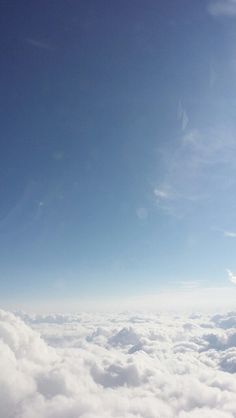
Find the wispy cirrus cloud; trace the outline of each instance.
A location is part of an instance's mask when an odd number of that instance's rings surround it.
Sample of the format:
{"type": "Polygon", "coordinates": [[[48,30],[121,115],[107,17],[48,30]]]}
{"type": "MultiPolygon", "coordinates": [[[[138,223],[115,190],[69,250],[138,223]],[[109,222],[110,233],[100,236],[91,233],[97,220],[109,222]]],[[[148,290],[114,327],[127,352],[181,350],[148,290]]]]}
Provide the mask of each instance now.
{"type": "Polygon", "coordinates": [[[220,233],[225,237],[228,238],[236,238],[236,232],[232,230],[228,230],[217,228],[213,228],[211,229],[220,233]]]}
{"type": "Polygon", "coordinates": [[[178,116],[178,120],[180,120],[181,124],[182,131],[185,131],[187,127],[189,122],[189,118],[186,110],[183,108],[182,103],[180,100],[179,102],[177,116],[178,116]]]}
{"type": "Polygon", "coordinates": [[[232,238],[236,238],[236,232],[232,231],[224,231],[224,236],[227,237],[232,238]]]}
{"type": "Polygon", "coordinates": [[[155,195],[157,199],[162,200],[171,200],[174,196],[170,189],[168,191],[168,188],[164,186],[161,186],[154,189],[154,195],[155,195]]]}
{"type": "Polygon", "coordinates": [[[53,46],[46,42],[39,40],[38,40],[31,38],[25,38],[25,42],[34,47],[39,49],[50,50],[54,50],[55,48],[53,46]]]}
{"type": "Polygon", "coordinates": [[[159,180],[153,188],[153,193],[158,207],[165,210],[170,213],[179,215],[181,216],[188,212],[199,203],[202,209],[204,201],[214,200],[219,202],[220,206],[225,205],[228,211],[230,207],[227,203],[231,195],[230,191],[235,184],[234,175],[236,168],[236,143],[234,129],[227,126],[218,126],[213,128],[195,129],[188,129],[177,139],[164,149],[162,153],[162,166],[163,164],[162,176],[159,175],[159,180]]]}
{"type": "Polygon", "coordinates": [[[236,284],[236,276],[230,269],[226,269],[226,270],[228,274],[229,280],[234,284],[236,284]]]}
{"type": "Polygon", "coordinates": [[[213,16],[221,16],[236,17],[236,0],[214,0],[216,1],[211,1],[208,5],[208,12],[213,16]]]}

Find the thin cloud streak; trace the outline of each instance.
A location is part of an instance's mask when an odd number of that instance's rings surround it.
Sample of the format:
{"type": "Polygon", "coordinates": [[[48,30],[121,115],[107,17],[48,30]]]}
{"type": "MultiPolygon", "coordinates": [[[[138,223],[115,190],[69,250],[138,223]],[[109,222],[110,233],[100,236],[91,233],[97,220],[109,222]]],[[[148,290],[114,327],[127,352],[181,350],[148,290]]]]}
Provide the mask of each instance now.
{"type": "Polygon", "coordinates": [[[187,127],[189,122],[189,118],[187,113],[185,109],[183,108],[182,103],[183,102],[179,101],[178,110],[178,120],[180,120],[181,124],[182,131],[185,131],[187,127]]]}
{"type": "Polygon", "coordinates": [[[212,228],[212,230],[220,233],[225,237],[228,238],[236,238],[236,232],[234,231],[226,230],[218,228],[212,228]]]}
{"type": "Polygon", "coordinates": [[[31,45],[36,48],[41,49],[47,50],[51,50],[51,51],[55,49],[54,47],[53,47],[49,44],[48,43],[33,39],[34,38],[25,38],[26,43],[30,44],[31,45]]]}
{"type": "Polygon", "coordinates": [[[225,237],[236,238],[236,232],[230,231],[224,231],[224,235],[225,237]]]}

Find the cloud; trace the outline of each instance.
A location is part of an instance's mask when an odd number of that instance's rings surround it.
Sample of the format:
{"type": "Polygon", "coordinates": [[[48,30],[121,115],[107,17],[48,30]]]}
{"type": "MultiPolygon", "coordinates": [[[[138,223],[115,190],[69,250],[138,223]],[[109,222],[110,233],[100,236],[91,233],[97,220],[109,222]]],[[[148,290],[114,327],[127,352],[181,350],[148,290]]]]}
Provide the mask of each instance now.
{"type": "Polygon", "coordinates": [[[234,175],[236,167],[235,155],[236,147],[234,128],[229,126],[215,126],[214,128],[194,129],[190,129],[186,128],[182,135],[164,146],[159,164],[163,167],[156,182],[154,181],[153,193],[158,207],[167,213],[181,218],[198,209],[207,214],[211,208],[217,206],[222,207],[222,201],[229,220],[232,214],[232,205],[231,198],[235,184],[234,175]]]}
{"type": "Polygon", "coordinates": [[[230,269],[226,269],[226,270],[228,274],[229,279],[232,283],[236,284],[236,276],[230,269]]]}
{"type": "Polygon", "coordinates": [[[224,237],[229,238],[236,238],[236,232],[234,231],[226,230],[218,228],[214,228],[213,226],[212,230],[214,231],[221,232],[219,233],[223,234],[224,237]]]}
{"type": "Polygon", "coordinates": [[[225,329],[236,328],[236,316],[234,312],[231,312],[227,314],[229,315],[221,315],[223,314],[214,315],[212,319],[213,321],[217,326],[217,327],[225,329]]]}
{"type": "Polygon", "coordinates": [[[224,231],[224,235],[225,237],[236,238],[236,232],[232,231],[224,231]]]}
{"type": "Polygon", "coordinates": [[[135,331],[132,327],[128,327],[130,328],[122,328],[118,333],[114,335],[109,339],[109,343],[112,345],[131,345],[129,344],[135,345],[139,343],[139,338],[135,331]]]}
{"type": "Polygon", "coordinates": [[[173,197],[173,196],[168,188],[162,187],[160,188],[155,188],[154,191],[154,195],[155,195],[157,199],[162,199],[166,200],[174,198],[173,197]]]}
{"type": "Polygon", "coordinates": [[[188,125],[189,121],[189,119],[186,110],[183,108],[182,103],[183,102],[179,101],[178,110],[178,115],[177,113],[178,119],[179,121],[180,119],[182,131],[185,131],[188,125]]]}
{"type": "Polygon", "coordinates": [[[236,362],[236,336],[235,329],[224,324],[233,325],[232,318],[236,316],[235,312],[213,315],[200,314],[190,316],[149,313],[124,313],[36,315],[20,314],[28,324],[11,313],[0,311],[0,401],[1,405],[0,418],[95,418],[99,417],[110,418],[201,418],[235,418],[236,388],[235,382],[236,362]],[[52,346],[51,341],[55,341],[57,336],[57,343],[52,346]]]}
{"type": "Polygon", "coordinates": [[[236,0],[214,0],[216,1],[211,1],[208,6],[208,10],[211,15],[214,16],[221,16],[236,17],[236,0]]]}
{"type": "Polygon", "coordinates": [[[36,48],[40,49],[49,50],[54,50],[54,46],[53,48],[49,43],[43,42],[39,40],[36,40],[32,38],[25,38],[25,42],[36,48]]]}

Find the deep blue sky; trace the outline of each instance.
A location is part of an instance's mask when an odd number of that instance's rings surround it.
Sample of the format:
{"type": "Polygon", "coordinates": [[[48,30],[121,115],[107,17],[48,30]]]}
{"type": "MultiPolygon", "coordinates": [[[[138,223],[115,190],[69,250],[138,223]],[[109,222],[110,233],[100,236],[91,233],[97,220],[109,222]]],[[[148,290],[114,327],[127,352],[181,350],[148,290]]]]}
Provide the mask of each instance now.
{"type": "Polygon", "coordinates": [[[2,2],[0,15],[1,49],[1,82],[0,86],[1,118],[0,284],[2,298],[82,297],[150,293],[164,287],[176,286],[194,282],[223,285],[227,280],[225,268],[235,269],[236,227],[236,11],[227,12],[228,0],[211,2],[190,0],[171,1],[137,0],[124,1],[56,0],[35,2],[23,1],[2,2]]]}

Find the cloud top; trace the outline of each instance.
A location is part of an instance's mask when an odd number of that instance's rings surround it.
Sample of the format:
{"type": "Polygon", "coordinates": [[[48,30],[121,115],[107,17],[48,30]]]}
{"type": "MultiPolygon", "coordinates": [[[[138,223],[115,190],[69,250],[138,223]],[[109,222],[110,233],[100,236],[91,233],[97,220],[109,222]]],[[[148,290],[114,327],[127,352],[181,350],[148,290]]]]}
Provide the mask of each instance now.
{"type": "Polygon", "coordinates": [[[236,340],[235,323],[236,313],[218,314],[211,316],[200,314],[189,316],[171,316],[152,314],[80,314],[52,316],[35,316],[22,315],[25,321],[7,312],[0,311],[0,388],[1,418],[98,418],[185,418],[235,418],[236,390],[235,380],[236,364],[236,340]]]}

